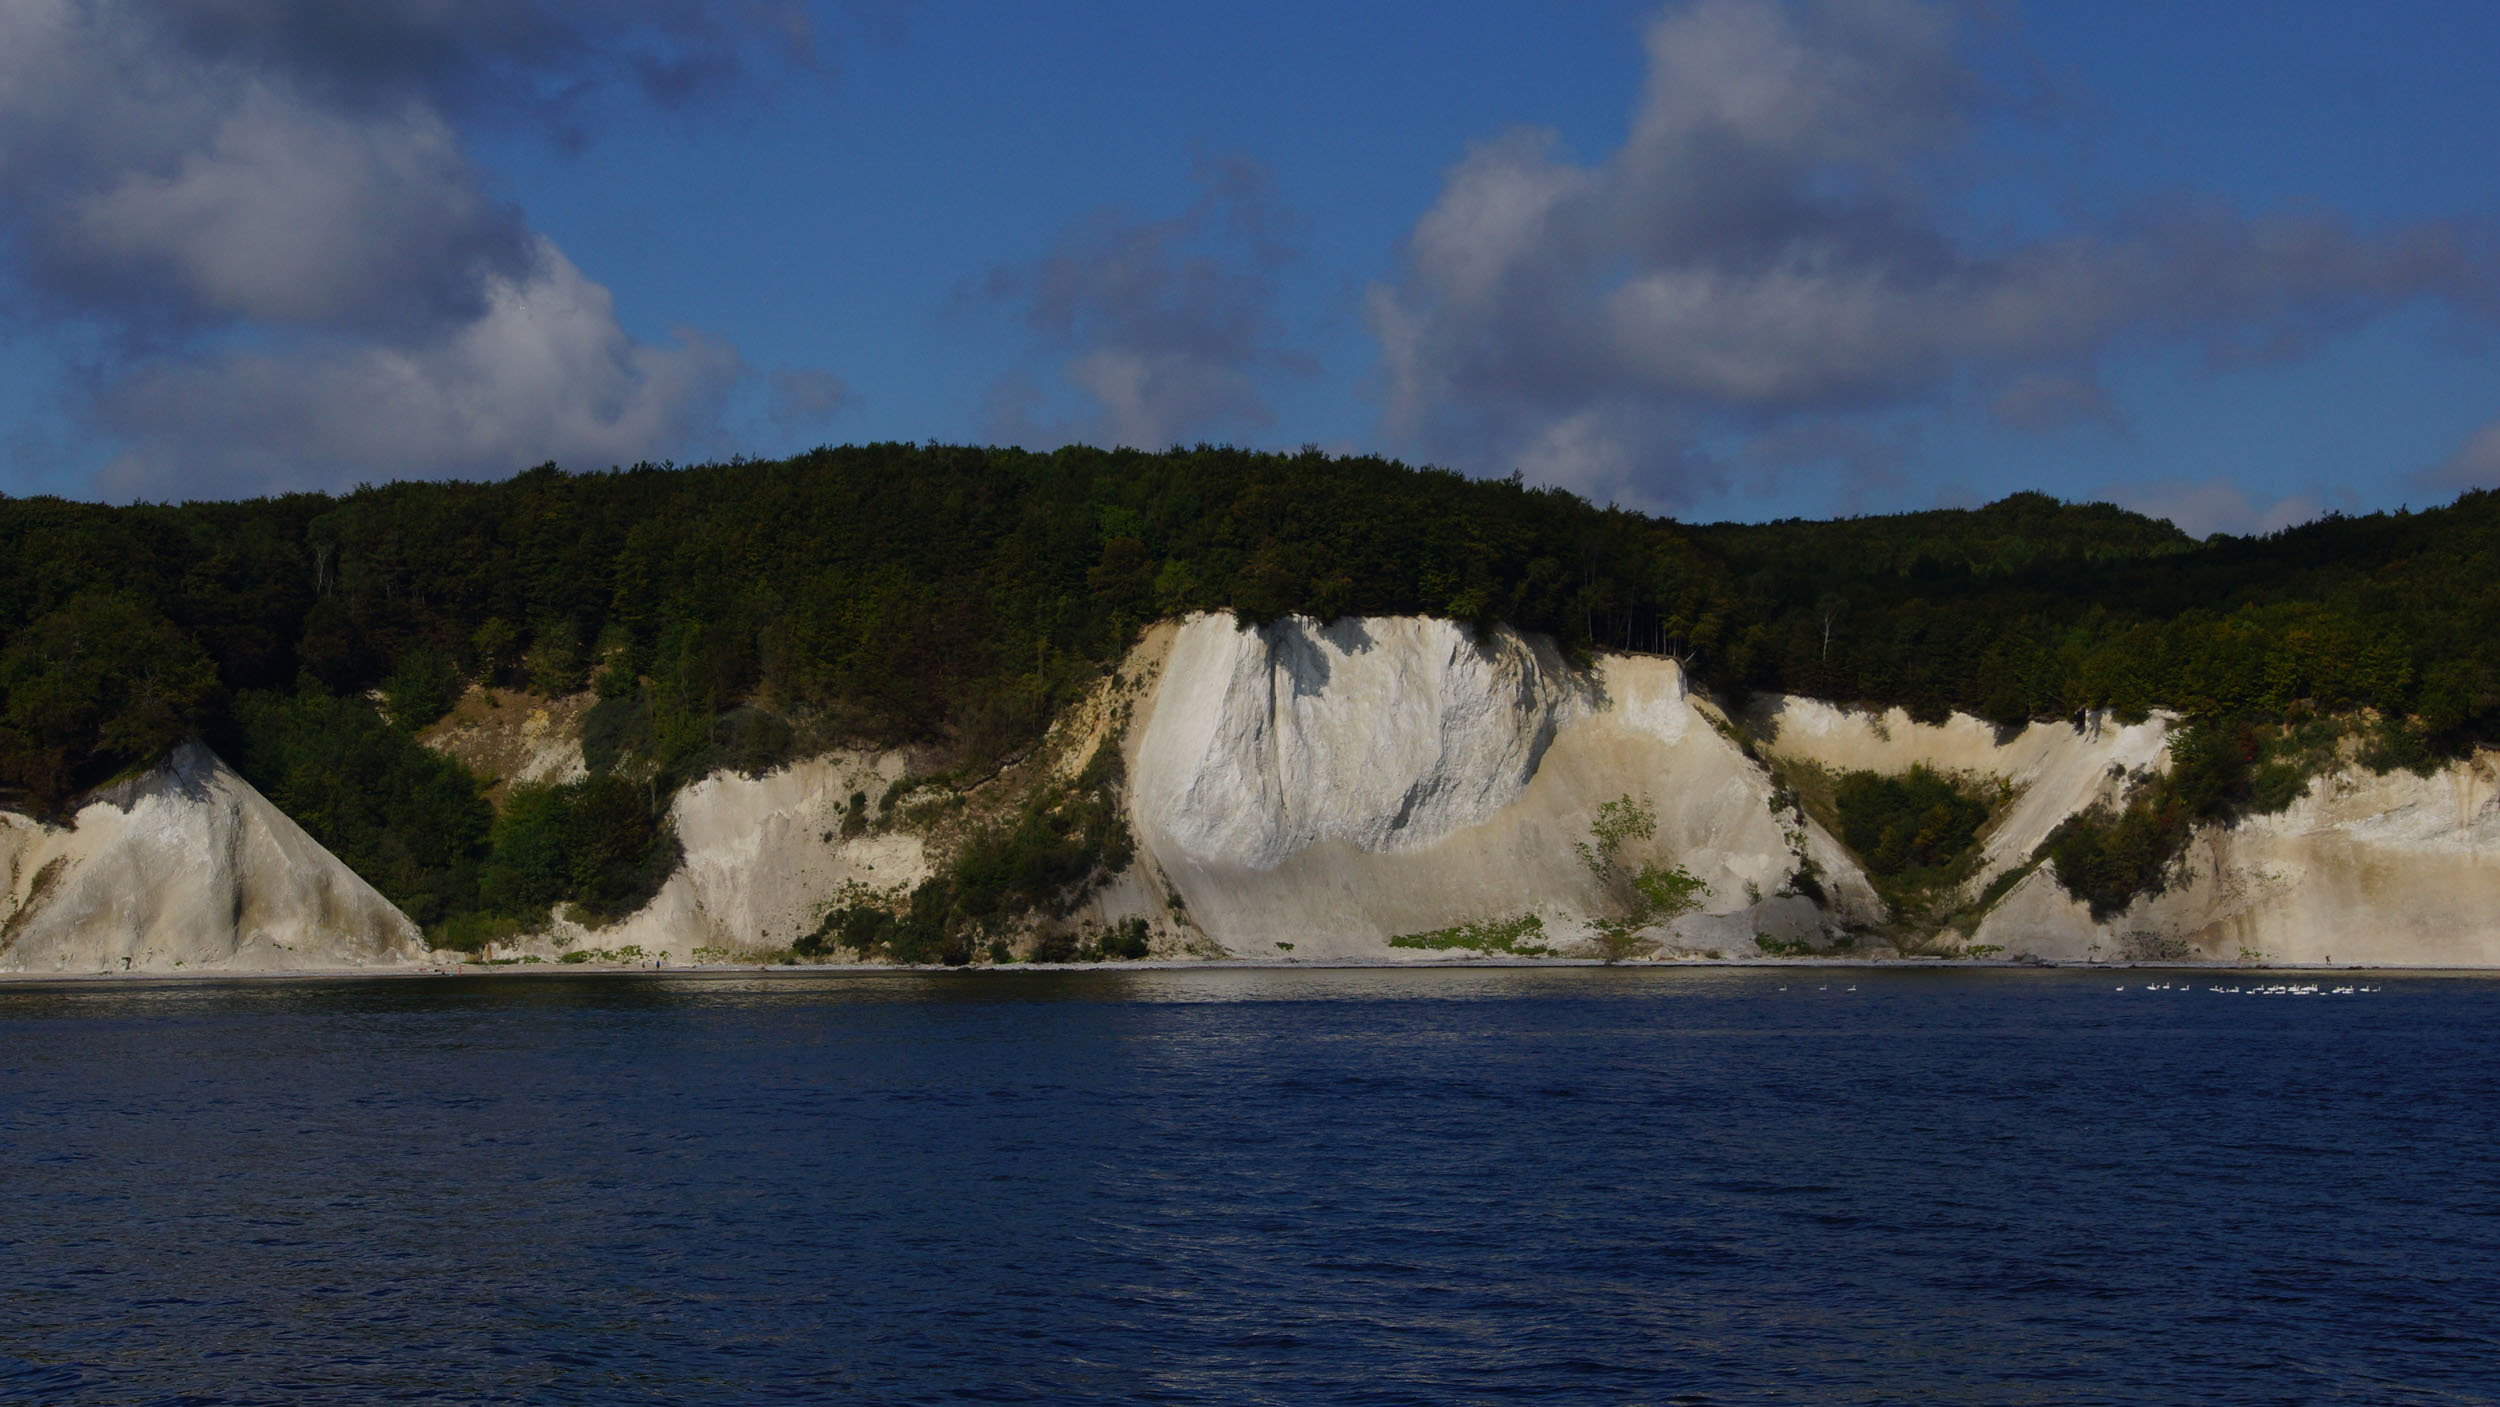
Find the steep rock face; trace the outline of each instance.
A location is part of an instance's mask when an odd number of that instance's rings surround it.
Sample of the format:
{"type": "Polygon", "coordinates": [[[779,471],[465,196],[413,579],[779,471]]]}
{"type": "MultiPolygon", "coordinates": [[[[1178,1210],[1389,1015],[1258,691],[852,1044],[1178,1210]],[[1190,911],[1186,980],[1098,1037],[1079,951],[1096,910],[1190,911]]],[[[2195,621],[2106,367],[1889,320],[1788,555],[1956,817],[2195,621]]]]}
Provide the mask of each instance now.
{"type": "Polygon", "coordinates": [[[1899,707],[1880,713],[1846,709],[1815,699],[1781,695],[1760,701],[1750,719],[1769,753],[1841,774],[1860,770],[1898,776],[1916,766],[1973,779],[2004,782],[2015,794],[1981,836],[1981,863],[1970,884],[1975,893],[2002,872],[2024,864],[2062,821],[2101,802],[2122,796],[2132,775],[2168,768],[2167,745],[2176,717],[2160,712],[2133,726],[2097,713],[2080,723],[2034,722],[2019,730],[2001,728],[1974,717],[1955,713],[1942,724],[1920,724],[1899,707]]]}
{"type": "MultiPolygon", "coordinates": [[[[1162,669],[1129,730],[1130,804],[1142,862],[1107,895],[1101,918],[1132,912],[1196,927],[1213,949],[1244,956],[1397,957],[1389,936],[1535,912],[1564,941],[1607,912],[1607,899],[1572,849],[1604,802],[1627,793],[1654,806],[1659,834],[1625,858],[1683,865],[1709,885],[1702,911],[1675,924],[1671,944],[1745,954],[1757,935],[1790,939],[1867,926],[1882,917],[1871,887],[1845,847],[1777,800],[1768,771],[1747,758],[1669,660],[1617,656],[1575,673],[1547,645],[1501,631],[1480,645],[1460,626],[1432,620],[1288,621],[1248,632],[1207,616],[1171,627],[1151,646],[1162,669]],[[1819,907],[1791,893],[1810,858],[1826,900],[1819,907]]],[[[2288,811],[2200,829],[2173,884],[2098,923],[2044,865],[2025,876],[1979,921],[1972,946],[2063,960],[2143,958],[2500,966],[2500,755],[2484,754],[2426,777],[2345,770],[2320,780],[2288,811]]],[[[1830,770],[1901,774],[1916,764],[2006,788],[2008,799],[1982,833],[1970,898],[2028,863],[2056,826],[2169,766],[2170,715],[2127,724],[2105,716],[2007,729],[1958,715],[1937,726],[1802,698],[1765,699],[1747,721],[1768,757],[1830,770]]]]}
{"type": "Polygon", "coordinates": [[[2381,776],[2351,766],[2314,780],[2306,794],[2281,813],[2200,828],[2173,883],[2102,923],[2062,890],[2048,867],[2024,879],[1985,919],[1975,939],[2051,959],[2213,959],[2479,967],[2500,966],[2500,754],[2482,752],[2423,777],[2403,770],[2381,776]]]}
{"type": "MultiPolygon", "coordinates": [[[[1747,951],[1757,931],[1788,937],[1820,929],[1824,918],[1807,899],[1781,896],[1815,839],[1797,819],[1773,814],[1770,780],[1688,693],[1673,661],[1612,656],[1582,675],[1568,671],[1551,646],[1500,630],[1481,644],[1453,622],[1420,619],[1288,620],[1249,631],[1212,615],[1181,623],[1130,735],[1130,808],[1152,890],[1222,951],[1249,956],[1393,956],[1389,936],[1537,912],[1557,939],[1575,936],[1608,910],[1604,892],[1574,850],[1605,802],[1628,794],[1655,809],[1657,835],[1624,850],[1627,863],[1681,864],[1709,886],[1702,910],[1677,926],[1679,941],[1747,951]]],[[[1824,858],[1846,873],[1855,870],[1832,846],[1824,858]]]]}
{"type": "MultiPolygon", "coordinates": [[[[1007,804],[1039,778],[1069,779],[1103,743],[1120,748],[1138,861],[1092,897],[1079,920],[1149,919],[1162,954],[1384,959],[1440,956],[1387,943],[1392,936],[1535,913],[1563,947],[1617,908],[1575,851],[1604,803],[1629,794],[1654,810],[1658,834],[1625,849],[1626,862],[1681,865],[1706,883],[1702,906],[1657,935],[1675,949],[1750,956],[1759,937],[1824,944],[1844,932],[1888,931],[1876,893],[1847,849],[1793,807],[1708,701],[1690,695],[1673,660],[1615,655],[1573,670],[1549,642],[1426,619],[1292,620],[1244,631],[1224,616],[1152,625],[1114,678],[1059,720],[1028,770],[979,784],[1007,804]]],[[[2187,958],[2500,965],[2500,762],[2488,754],[2428,778],[2347,771],[2322,780],[2288,812],[2200,830],[2176,883],[2098,923],[2041,866],[2022,878],[1980,921],[1969,945],[2055,959],[2187,958]]],[[[898,899],[960,840],[964,822],[915,835],[929,813],[844,837],[842,814],[852,791],[878,796],[907,769],[901,753],[835,752],[756,778],[721,772],[685,788],[672,807],[685,862],[645,910],[600,931],[561,921],[521,946],[549,957],[582,946],[694,962],[783,950],[856,885],[898,899]]],[[[2106,717],[2005,729],[1959,715],[1938,725],[1794,697],[1761,700],[1745,720],[1759,754],[1777,764],[1897,775],[1917,764],[2006,788],[1965,897],[2024,865],[2059,823],[2167,767],[2172,719],[2161,713],[2131,726],[2106,717]]],[[[547,729],[517,706],[503,726],[537,758],[578,758],[569,715],[547,729]]],[[[36,867],[19,864],[20,909],[36,867]]]]}
{"type": "Polygon", "coordinates": [[[629,946],[679,962],[696,961],[698,948],[712,961],[747,952],[779,950],[812,930],[825,904],[854,882],[879,891],[916,884],[929,873],[920,838],[902,831],[843,837],[842,814],[854,790],[873,798],[903,773],[903,758],[891,753],[835,752],[794,764],[758,778],[720,771],[682,789],[671,807],[671,819],[684,850],[683,862],[646,908],[606,929],[593,931],[559,921],[552,935],[564,943],[611,950],[629,946]]]}
{"type": "Polygon", "coordinates": [[[529,783],[565,784],[587,776],[581,737],[582,721],[597,700],[588,692],[550,699],[510,689],[489,689],[472,685],[451,712],[416,735],[424,746],[461,762],[487,784],[487,794],[499,807],[514,786],[529,783]]]}
{"type": "Polygon", "coordinates": [[[1140,739],[1136,806],[1179,851],[1264,871],[1317,844],[1340,843],[1362,852],[1413,851],[1486,819],[1524,792],[1560,725],[1590,704],[1551,650],[1504,631],[1481,647],[1445,621],[1347,618],[1326,626],[1301,621],[1246,633],[1210,616],[1188,624],[1172,645],[1155,706],[1156,725],[1140,739]]]}
{"type": "Polygon", "coordinates": [[[0,815],[0,857],[9,881],[5,917],[0,917],[0,971],[60,972],[322,969],[392,966],[418,961],[425,952],[416,926],[204,747],[189,743],[153,771],[87,803],[68,827],[45,826],[18,815],[0,815]]]}

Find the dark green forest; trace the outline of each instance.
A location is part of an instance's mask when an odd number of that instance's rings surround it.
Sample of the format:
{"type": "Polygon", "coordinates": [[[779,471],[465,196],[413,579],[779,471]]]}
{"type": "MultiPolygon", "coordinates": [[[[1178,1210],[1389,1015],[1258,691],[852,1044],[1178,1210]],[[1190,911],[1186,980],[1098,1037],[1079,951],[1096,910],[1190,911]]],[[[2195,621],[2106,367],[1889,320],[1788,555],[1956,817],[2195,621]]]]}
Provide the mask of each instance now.
{"type": "Polygon", "coordinates": [[[1144,621],[1194,610],[1229,610],[1244,620],[1414,612],[1549,633],[1570,649],[1672,652],[1725,697],[1768,689],[2007,722],[2169,706],[2194,718],[2197,765],[2169,790],[2064,836],[2059,868],[2121,870],[2192,818],[2265,803],[2286,749],[2320,718],[2377,717],[2377,756],[2418,763],[2500,737],[2500,496],[2477,492],[2436,511],[2328,518],[2263,538],[2191,540],[2163,521],[2027,493],[1972,511],[1698,527],[1588,503],[1567,493],[1382,461],[1203,447],[1160,453],[868,445],[766,461],[569,474],[548,465],[497,483],[412,483],[251,501],[115,507],[45,498],[0,501],[0,804],[44,815],[198,735],[418,920],[454,938],[570,900],[596,913],[631,905],[671,859],[664,812],[676,784],[721,765],[757,770],[816,742],[919,743],[970,769],[1018,749],[1116,660],[1144,621]],[[412,739],[473,681],[599,697],[585,724],[591,779],[493,811],[467,772],[412,739]]]}

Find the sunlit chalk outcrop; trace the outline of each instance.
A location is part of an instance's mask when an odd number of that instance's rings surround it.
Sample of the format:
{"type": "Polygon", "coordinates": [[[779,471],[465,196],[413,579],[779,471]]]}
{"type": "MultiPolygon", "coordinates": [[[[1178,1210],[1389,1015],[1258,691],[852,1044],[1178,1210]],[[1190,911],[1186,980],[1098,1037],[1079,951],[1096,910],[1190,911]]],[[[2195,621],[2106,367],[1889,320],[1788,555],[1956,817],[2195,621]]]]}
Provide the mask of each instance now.
{"type": "Polygon", "coordinates": [[[716,772],[681,789],[668,813],[684,852],[682,863],[647,906],[619,923],[595,931],[568,920],[551,930],[562,946],[608,951],[632,949],[656,959],[715,962],[785,950],[815,927],[825,908],[852,885],[880,891],[906,890],[929,875],[921,838],[903,830],[844,836],[844,811],[854,791],[874,798],[905,771],[900,754],[844,751],[810,758],[754,778],[731,771],[716,772]]]}
{"type": "Polygon", "coordinates": [[[88,799],[68,825],[45,825],[22,815],[0,812],[0,855],[8,880],[5,916],[0,918],[0,970],[48,973],[316,970],[403,966],[423,958],[418,927],[202,745],[179,747],[161,766],[88,799]]]}
{"type": "Polygon", "coordinates": [[[2200,827],[2166,886],[2100,923],[2060,887],[2047,866],[2026,878],[1992,910],[1976,940],[2055,960],[2173,959],[2500,968],[2500,755],[2482,752],[2422,776],[2402,769],[2381,775],[2350,765],[2313,780],[2307,792],[2282,812],[2200,827]]]}
{"type": "MultiPolygon", "coordinates": [[[[1202,616],[1162,630],[1132,667],[1155,676],[1129,737],[1132,823],[1164,903],[1224,952],[1248,956],[1391,957],[1390,936],[1534,912],[1558,942],[1581,936],[1608,898],[1575,849],[1605,802],[1629,795],[1655,812],[1657,834],[1626,849],[1625,862],[1680,865],[1707,884],[1699,911],[1679,921],[1672,936],[1695,947],[1747,953],[1757,933],[1803,938],[1839,921],[1790,889],[1816,838],[1799,816],[1774,812],[1771,781],[1665,658],[1613,656],[1573,671],[1550,644],[1501,629],[1480,640],[1463,625],[1435,619],[1288,620],[1245,630],[1228,617],[1202,616]]],[[[1827,876],[1872,902],[1844,855],[1821,844],[1827,876]]]]}

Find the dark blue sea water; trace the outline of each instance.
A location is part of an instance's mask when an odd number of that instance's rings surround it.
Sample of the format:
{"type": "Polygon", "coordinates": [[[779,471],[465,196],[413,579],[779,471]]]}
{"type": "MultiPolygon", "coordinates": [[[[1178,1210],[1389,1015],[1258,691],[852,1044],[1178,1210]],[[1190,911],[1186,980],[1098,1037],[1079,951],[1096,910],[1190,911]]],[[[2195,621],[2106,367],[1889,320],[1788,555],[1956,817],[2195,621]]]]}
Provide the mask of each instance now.
{"type": "Polygon", "coordinates": [[[2244,975],[2147,992],[2144,973],[1571,970],[990,973],[737,979],[588,977],[0,989],[0,1401],[62,1403],[1441,1402],[2482,1402],[2500,1400],[2500,981],[2383,977],[2348,995],[2257,995],[2244,975]]]}

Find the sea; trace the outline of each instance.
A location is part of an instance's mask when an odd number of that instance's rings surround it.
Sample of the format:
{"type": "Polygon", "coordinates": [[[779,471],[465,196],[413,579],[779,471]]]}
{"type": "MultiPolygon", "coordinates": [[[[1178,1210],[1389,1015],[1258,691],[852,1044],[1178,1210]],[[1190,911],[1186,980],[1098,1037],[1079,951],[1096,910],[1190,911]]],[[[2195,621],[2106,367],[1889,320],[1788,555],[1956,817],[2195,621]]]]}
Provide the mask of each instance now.
{"type": "Polygon", "coordinates": [[[0,1402],[16,1404],[584,1403],[2459,1403],[2500,1401],[2500,981],[2429,974],[1635,967],[1101,970],[771,975],[551,975],[0,986],[0,1402]]]}

